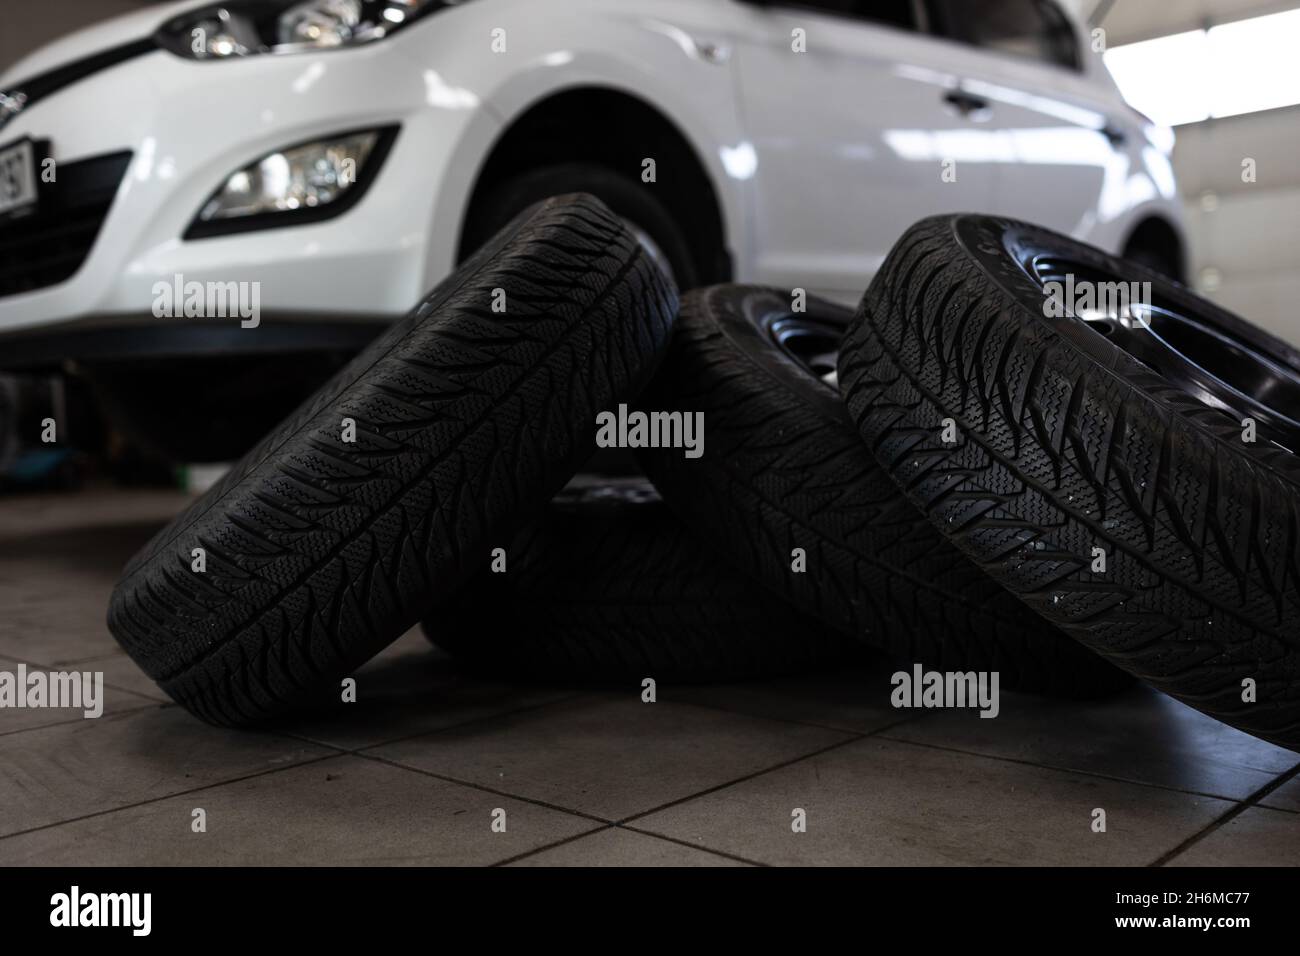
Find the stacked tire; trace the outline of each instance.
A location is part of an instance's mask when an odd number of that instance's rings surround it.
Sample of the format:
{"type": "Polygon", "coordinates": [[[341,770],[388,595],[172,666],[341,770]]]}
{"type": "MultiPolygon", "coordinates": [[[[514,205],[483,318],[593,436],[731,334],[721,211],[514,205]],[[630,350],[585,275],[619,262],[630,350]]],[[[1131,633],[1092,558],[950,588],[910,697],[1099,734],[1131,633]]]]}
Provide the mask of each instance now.
{"type": "Polygon", "coordinates": [[[761,288],[719,285],[682,298],[624,224],[592,197],[549,199],[519,217],[185,511],[128,564],[109,609],[109,626],[133,658],[179,702],[212,723],[249,723],[297,705],[311,690],[336,682],[419,620],[434,641],[473,669],[549,679],[715,681],[848,665],[868,654],[945,671],[998,671],[1004,687],[1070,697],[1110,694],[1137,677],[1228,722],[1286,746],[1300,746],[1300,538],[1291,379],[1300,382],[1300,355],[1158,275],[1026,224],[969,215],[926,220],[904,234],[855,312],[761,288]],[[660,442],[636,451],[644,475],[617,479],[578,474],[594,450],[596,416],[621,406],[708,426],[702,455],[660,442]],[[1151,283],[1156,301],[1102,329],[1097,316],[1051,315],[1043,291],[1066,269],[1151,283]],[[1260,360],[1237,374],[1205,357],[1216,336],[1260,360]],[[1243,386],[1271,369],[1267,402],[1243,386]],[[1265,439],[1248,447],[1240,440],[1243,413],[1265,439]]]}
{"type": "Polygon", "coordinates": [[[980,568],[1070,637],[1138,678],[1220,720],[1294,750],[1300,743],[1300,352],[1153,271],[1029,224],[990,217],[950,216],[921,221],[900,239],[867,292],[839,357],[838,370],[847,405],[872,453],[917,508],[980,568]],[[1150,284],[1150,302],[1126,316],[1080,314],[1061,317],[1044,300],[1054,278],[1064,275],[1150,284]],[[942,441],[945,420],[955,426],[956,442],[942,441]]]}
{"type": "Polygon", "coordinates": [[[431,604],[456,591],[528,517],[541,511],[589,455],[595,412],[639,393],[666,349],[678,295],[619,220],[594,199],[577,198],[546,201],[517,218],[435,290],[408,317],[390,328],[131,559],[110,601],[108,626],[129,654],[173,698],[204,719],[221,724],[252,722],[291,707],[316,687],[335,683],[414,625],[431,604]]]}

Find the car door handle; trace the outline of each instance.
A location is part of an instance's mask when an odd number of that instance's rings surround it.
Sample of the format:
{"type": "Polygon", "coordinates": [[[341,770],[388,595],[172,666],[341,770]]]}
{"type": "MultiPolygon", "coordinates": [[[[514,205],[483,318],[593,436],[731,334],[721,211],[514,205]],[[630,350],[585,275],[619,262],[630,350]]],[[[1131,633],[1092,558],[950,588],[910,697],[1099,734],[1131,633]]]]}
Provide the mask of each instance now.
{"type": "Polygon", "coordinates": [[[989,109],[989,104],[987,100],[979,96],[960,90],[953,90],[946,93],[943,98],[946,102],[954,107],[964,116],[969,116],[989,109]]]}

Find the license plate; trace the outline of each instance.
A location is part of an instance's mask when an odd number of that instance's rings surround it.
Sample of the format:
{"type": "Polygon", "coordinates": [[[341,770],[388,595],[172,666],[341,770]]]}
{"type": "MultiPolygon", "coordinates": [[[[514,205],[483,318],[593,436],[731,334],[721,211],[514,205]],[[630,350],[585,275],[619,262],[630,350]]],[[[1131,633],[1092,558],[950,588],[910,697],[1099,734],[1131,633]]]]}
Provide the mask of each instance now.
{"type": "Polygon", "coordinates": [[[38,199],[36,156],[32,141],[24,140],[0,149],[0,218],[20,215],[33,209],[38,199]]]}

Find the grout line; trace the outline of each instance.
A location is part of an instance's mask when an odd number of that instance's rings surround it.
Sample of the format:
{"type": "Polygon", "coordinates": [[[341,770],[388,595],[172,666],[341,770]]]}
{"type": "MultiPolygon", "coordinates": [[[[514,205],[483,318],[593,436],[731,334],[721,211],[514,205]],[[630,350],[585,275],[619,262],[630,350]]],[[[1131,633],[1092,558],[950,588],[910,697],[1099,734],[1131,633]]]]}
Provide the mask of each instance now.
{"type": "Polygon", "coordinates": [[[16,837],[153,804],[179,797],[286,771],[337,758],[343,754],[332,753],[306,759],[296,763],[264,770],[150,798],[119,806],[91,812],[77,816],[1,835],[0,842],[16,837]]]}
{"type": "MultiPolygon", "coordinates": [[[[340,746],[299,733],[271,729],[261,734],[322,748],[331,752],[284,766],[278,766],[2,835],[0,841],[169,800],[347,756],[351,756],[591,821],[600,825],[488,865],[503,866],[609,830],[622,830],[756,867],[767,864],[632,825],[649,816],[872,737],[901,744],[1025,766],[1057,773],[1066,773],[1233,803],[1229,809],[1147,866],[1163,867],[1254,806],[1294,815],[1298,811],[1264,805],[1260,802],[1300,774],[1300,762],[1279,773],[1243,799],[1114,775],[900,738],[891,734],[899,727],[931,715],[914,712],[867,732],[814,721],[775,716],[753,709],[669,696],[664,701],[722,713],[835,732],[846,738],[812,751],[620,819],[615,820],[424,769],[366,752],[471,726],[571,703],[591,694],[578,689],[563,696],[502,711],[478,715],[441,727],[356,746],[340,746]]],[[[153,707],[168,708],[173,704],[106,681],[104,686],[135,699],[108,717],[129,717],[153,707]]],[[[117,659],[117,654],[77,659],[49,666],[0,652],[0,660],[53,670],[117,659]]],[[[83,718],[75,717],[33,727],[0,732],[0,738],[83,722],[83,718]]]]}
{"type": "MultiPolygon", "coordinates": [[[[54,671],[65,670],[79,663],[92,663],[109,658],[93,658],[78,662],[65,662],[61,664],[49,664],[39,663],[28,659],[0,653],[0,660],[17,664],[19,663],[46,671],[54,671]]],[[[173,702],[169,699],[154,697],[126,687],[105,681],[102,686],[137,697],[155,704],[171,706],[173,702]]]]}
{"type": "Polygon", "coordinates": [[[1257,802],[1300,774],[1300,764],[1290,770],[1282,773],[1197,832],[1183,841],[1148,865],[1152,867],[1162,867],[1220,828],[1249,809],[1258,805],[1257,802]]]}
{"type": "Polygon", "coordinates": [[[765,868],[770,865],[725,851],[694,844],[683,839],[657,832],[619,824],[616,828],[649,837],[673,843],[695,850],[752,866],[765,868]]]}
{"type": "MultiPolygon", "coordinates": [[[[419,731],[394,738],[352,747],[342,746],[301,733],[280,729],[272,730],[268,728],[266,732],[316,746],[328,748],[339,754],[370,758],[372,756],[363,752],[427,736],[435,736],[439,734],[483,722],[525,713],[574,700],[582,694],[568,696],[525,705],[507,710],[483,714],[430,730],[419,731]]],[[[409,769],[416,769],[384,758],[376,758],[409,769]]]]}
{"type": "MultiPolygon", "coordinates": [[[[755,709],[733,706],[727,706],[681,697],[664,697],[665,702],[697,707],[731,715],[748,717],[799,726],[851,734],[875,733],[876,731],[865,732],[860,729],[835,724],[778,716],[755,709]]],[[[914,721],[923,718],[926,714],[914,713],[899,721],[891,721],[888,726],[892,727],[904,722],[914,721]]],[[[876,706],[868,703],[869,708],[876,706]]]]}
{"type": "MultiPolygon", "coordinates": [[[[54,721],[44,724],[5,731],[0,731],[0,738],[79,723],[89,719],[83,716],[78,716],[54,721]]],[[[111,716],[106,709],[102,717],[114,717],[128,715],[145,709],[162,707],[161,703],[151,700],[142,698],[140,702],[126,708],[114,710],[111,716]]],[[[77,709],[75,708],[58,708],[62,709],[77,709]]],[[[102,718],[93,718],[97,720],[102,718]]]]}
{"type": "Polygon", "coordinates": [[[843,740],[814,751],[793,758],[706,789],[691,795],[673,800],[653,808],[616,821],[619,826],[623,826],[631,822],[694,799],[711,794],[732,786],[790,766],[804,760],[819,756],[833,750],[871,738],[883,735],[884,731],[894,728],[914,718],[912,714],[868,732],[857,732],[843,740]]]}
{"type": "Polygon", "coordinates": [[[815,757],[867,738],[870,734],[860,734],[773,765],[744,775],[686,796],[674,799],[663,804],[614,821],[620,826],[684,803],[709,795],[768,773],[783,769],[801,761],[815,757]]]}
{"type": "MultiPolygon", "coordinates": [[[[689,691],[678,688],[676,693],[670,691],[667,695],[661,695],[662,702],[769,722],[829,731],[856,736],[869,736],[904,723],[922,719],[930,715],[923,712],[909,712],[901,717],[887,720],[880,726],[868,731],[858,727],[780,716],[765,712],[757,707],[752,709],[743,705],[726,705],[692,698],[689,691]]],[[[897,712],[894,708],[876,704],[866,701],[862,705],[886,713],[897,712]]]]}
{"type": "MultiPolygon", "coordinates": [[[[395,741],[349,749],[283,731],[266,730],[252,732],[260,736],[270,738],[276,737],[325,749],[333,752],[285,766],[272,768],[113,807],[103,809],[0,835],[0,841],[144,806],[170,799],[252,779],[271,774],[345,756],[353,756],[391,765],[398,768],[437,777],[437,775],[360,752],[370,746],[384,746],[395,741]]],[[[543,702],[509,711],[478,717],[434,731],[411,735],[398,740],[438,733],[477,722],[524,712],[571,700],[582,695],[576,695],[543,702]]],[[[142,697],[143,702],[140,706],[114,713],[113,718],[129,716],[152,707],[169,708],[173,706],[142,697]]],[[[608,824],[605,820],[556,806],[552,807],[538,801],[501,794],[505,796],[608,824]]],[[[14,735],[78,722],[80,718],[9,732],[14,735]]],[[[446,777],[448,781],[492,792],[487,788],[446,777]]],[[[45,665],[5,658],[39,667],[45,665]]]]}
{"type": "MultiPolygon", "coordinates": [[[[991,754],[928,742],[924,742],[891,736],[882,732],[881,737],[892,742],[978,758],[1010,763],[1060,773],[1068,773],[1175,793],[1198,796],[1228,802],[1237,802],[1246,798],[1232,797],[1205,791],[1184,789],[1166,784],[1138,780],[1101,772],[1040,763],[1025,759],[991,754]]],[[[1289,774],[1300,770],[1300,762],[1288,769],[1274,773],[1289,774]]],[[[1263,774],[1270,771],[1255,771],[1263,774]]]]}
{"type": "Polygon", "coordinates": [[[56,661],[50,666],[57,668],[75,667],[79,665],[117,660],[131,661],[130,657],[120,650],[111,650],[105,653],[63,660],[56,661]]]}
{"type": "MultiPolygon", "coordinates": [[[[445,782],[463,786],[603,824],[599,827],[517,855],[490,865],[499,866],[606,829],[619,828],[680,844],[687,847],[755,866],[764,864],[709,847],[698,846],[676,838],[630,826],[625,824],[662,810],[791,765],[805,759],[815,757],[834,749],[863,740],[913,719],[915,715],[910,715],[869,732],[840,732],[846,734],[845,738],[830,745],[646,810],[618,820],[612,820],[590,813],[541,800],[518,793],[498,789],[476,782],[401,763],[379,755],[365,752],[370,747],[347,751],[334,747],[341,752],[424,775],[445,782]]],[[[572,697],[520,709],[530,710],[575,699],[583,695],[577,694],[572,697]]],[[[474,719],[487,720],[508,715],[500,714],[474,719]]],[[[442,730],[412,736],[435,736],[442,730]]]]}
{"type": "MultiPolygon", "coordinates": [[[[345,748],[346,752],[352,753],[389,746],[426,736],[432,736],[479,723],[529,712],[574,701],[584,696],[580,691],[568,695],[522,706],[472,717],[439,728],[411,733],[374,743],[370,743],[354,748],[345,748]]],[[[513,690],[503,693],[502,698],[508,697],[513,690]]]]}
{"type": "Polygon", "coordinates": [[[695,845],[681,839],[633,827],[626,827],[619,824],[610,824],[576,834],[530,850],[519,853],[511,857],[489,865],[493,867],[505,866],[518,861],[597,834],[613,830],[620,830],[649,838],[679,845],[706,854],[758,867],[767,867],[765,864],[722,851],[695,845]]]}
{"type": "Polygon", "coordinates": [[[356,752],[349,755],[429,777],[445,782],[467,787],[513,800],[530,804],[547,809],[582,818],[605,825],[613,825],[616,821],[583,811],[565,807],[535,798],[493,788],[483,784],[447,775],[401,763],[381,756],[360,752],[356,752]]]}
{"type": "Polygon", "coordinates": [[[864,739],[905,722],[910,716],[870,732],[848,735],[844,739],[819,749],[648,809],[617,820],[611,820],[597,815],[551,803],[517,793],[497,789],[478,783],[397,762],[387,758],[359,751],[352,752],[354,756],[372,760],[428,776],[442,781],[460,785],[601,823],[606,825],[590,832],[616,827],[665,839],[690,847],[756,865],[762,865],[750,860],[710,848],[701,847],[669,837],[625,825],[630,822],[679,804],[717,791],[864,739]]]}
{"type": "Polygon", "coordinates": [[[503,867],[509,864],[592,835],[616,828],[614,824],[606,824],[570,836],[489,864],[490,868],[503,867]]]}
{"type": "MultiPolygon", "coordinates": [[[[580,692],[570,696],[556,698],[501,711],[497,711],[472,717],[430,730],[423,730],[376,742],[367,743],[354,747],[342,746],[309,736],[302,732],[280,729],[267,731],[299,741],[332,749],[340,753],[362,755],[362,751],[385,747],[426,736],[431,736],[473,725],[482,722],[524,713],[573,700],[581,696],[580,692]]],[[[505,692],[502,697],[508,697],[510,692],[505,692]]]]}
{"type": "Polygon", "coordinates": [[[1261,809],[1296,815],[1300,815],[1300,809],[1293,809],[1270,804],[1265,804],[1261,803],[1256,805],[1261,809]]]}

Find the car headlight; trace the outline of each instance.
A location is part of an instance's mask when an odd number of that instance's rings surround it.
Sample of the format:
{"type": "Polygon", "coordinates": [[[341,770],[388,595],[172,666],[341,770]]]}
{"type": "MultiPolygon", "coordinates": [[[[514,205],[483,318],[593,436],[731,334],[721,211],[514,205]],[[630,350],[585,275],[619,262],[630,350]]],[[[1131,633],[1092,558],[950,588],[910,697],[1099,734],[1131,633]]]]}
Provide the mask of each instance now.
{"type": "Polygon", "coordinates": [[[396,126],[337,134],[274,151],[232,173],[201,208],[184,237],[188,239],[319,220],[337,215],[356,202],[375,175],[396,134],[396,126]]]}
{"type": "Polygon", "coordinates": [[[268,0],[238,0],[187,12],[163,24],[156,37],[160,45],[178,55],[197,60],[220,60],[268,53],[277,54],[318,51],[359,45],[382,39],[431,11],[453,5],[447,0],[268,0]]]}

